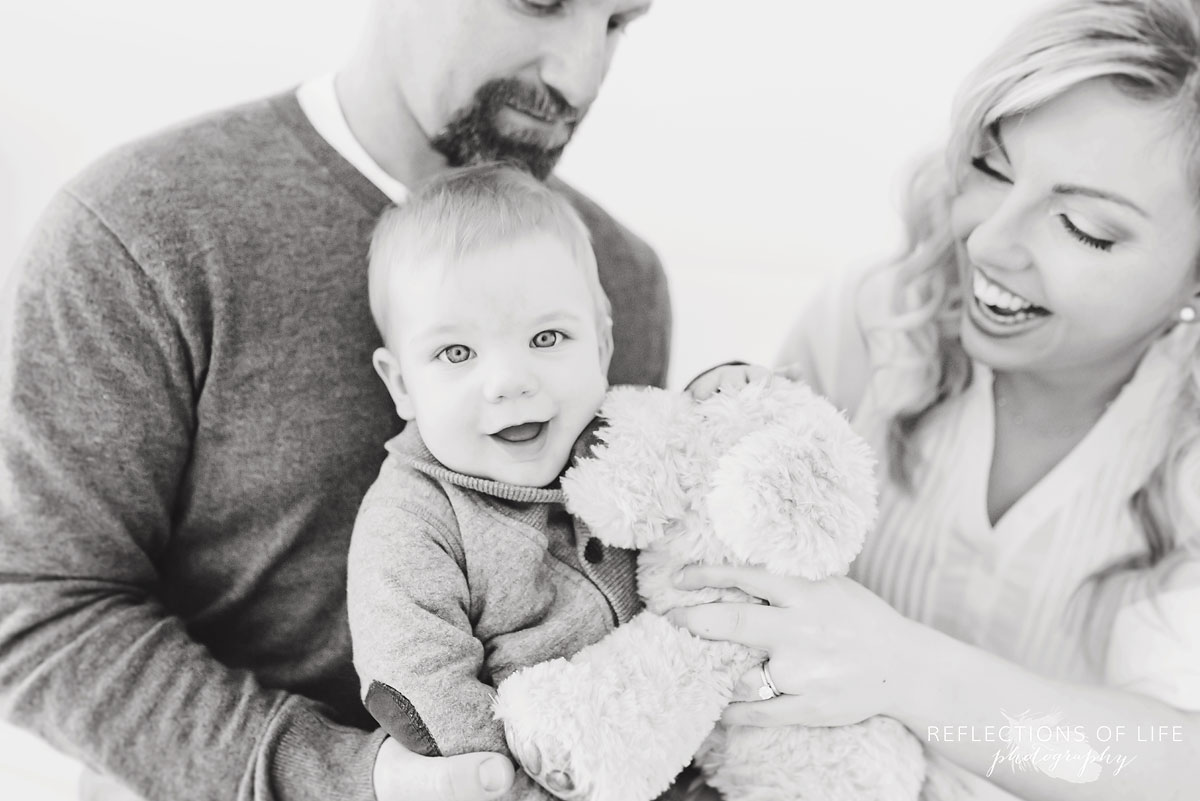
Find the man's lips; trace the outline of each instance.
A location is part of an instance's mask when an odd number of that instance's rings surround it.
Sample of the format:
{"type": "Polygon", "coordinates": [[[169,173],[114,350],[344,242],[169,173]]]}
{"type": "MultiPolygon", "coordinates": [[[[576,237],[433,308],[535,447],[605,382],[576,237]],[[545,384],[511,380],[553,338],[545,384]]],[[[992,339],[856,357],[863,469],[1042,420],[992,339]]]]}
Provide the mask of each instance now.
{"type": "Polygon", "coordinates": [[[562,124],[571,125],[578,121],[578,114],[571,110],[554,109],[550,107],[538,108],[508,103],[507,108],[525,116],[544,123],[552,125],[562,124]]]}
{"type": "Polygon", "coordinates": [[[536,439],[542,432],[546,426],[546,422],[529,422],[507,427],[496,432],[492,436],[511,443],[518,443],[527,442],[536,439]]]}
{"type": "Polygon", "coordinates": [[[574,120],[558,115],[544,116],[527,110],[512,106],[505,106],[499,116],[504,122],[500,123],[516,127],[520,129],[538,131],[544,136],[552,138],[554,143],[565,142],[571,134],[575,124],[574,120]]]}

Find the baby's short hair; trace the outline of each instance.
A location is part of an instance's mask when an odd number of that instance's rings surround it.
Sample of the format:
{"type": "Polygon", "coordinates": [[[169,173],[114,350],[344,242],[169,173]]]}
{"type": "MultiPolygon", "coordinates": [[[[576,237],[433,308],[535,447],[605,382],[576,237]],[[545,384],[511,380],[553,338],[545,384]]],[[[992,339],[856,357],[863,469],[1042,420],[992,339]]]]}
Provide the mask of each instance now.
{"type": "Polygon", "coordinates": [[[402,267],[438,257],[454,262],[479,250],[536,233],[550,234],[566,244],[582,271],[593,298],[601,342],[611,337],[611,305],[599,281],[598,269],[588,229],[568,200],[525,172],[498,162],[453,170],[430,181],[402,205],[388,208],[378,221],[370,244],[368,280],[370,311],[387,346],[391,328],[390,291],[402,267]]]}

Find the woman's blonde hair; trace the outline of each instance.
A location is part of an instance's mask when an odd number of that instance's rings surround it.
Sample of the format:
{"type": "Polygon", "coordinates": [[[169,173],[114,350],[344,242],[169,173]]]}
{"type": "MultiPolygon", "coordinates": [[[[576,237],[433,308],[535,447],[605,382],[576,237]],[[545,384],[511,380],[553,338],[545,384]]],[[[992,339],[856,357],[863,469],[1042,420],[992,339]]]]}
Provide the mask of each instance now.
{"type": "MultiPolygon", "coordinates": [[[[1200,200],[1200,0],[1070,0],[1057,4],[1027,20],[970,77],[956,100],[953,131],[945,151],[926,161],[915,174],[905,204],[906,250],[896,261],[883,266],[897,288],[891,316],[866,330],[876,380],[889,375],[883,412],[889,420],[887,462],[892,481],[909,488],[915,470],[920,469],[912,439],[927,414],[944,401],[962,392],[971,381],[971,367],[959,337],[963,288],[959,286],[958,249],[950,228],[949,207],[989,129],[1004,119],[1025,114],[1083,82],[1103,77],[1133,98],[1161,104],[1174,115],[1189,147],[1193,181],[1200,200]]],[[[1179,424],[1164,460],[1130,501],[1144,530],[1148,549],[1141,555],[1101,571],[1093,584],[1114,575],[1151,570],[1150,579],[1161,579],[1185,555],[1179,543],[1200,533],[1200,357],[1198,353],[1175,401],[1179,424]]]]}

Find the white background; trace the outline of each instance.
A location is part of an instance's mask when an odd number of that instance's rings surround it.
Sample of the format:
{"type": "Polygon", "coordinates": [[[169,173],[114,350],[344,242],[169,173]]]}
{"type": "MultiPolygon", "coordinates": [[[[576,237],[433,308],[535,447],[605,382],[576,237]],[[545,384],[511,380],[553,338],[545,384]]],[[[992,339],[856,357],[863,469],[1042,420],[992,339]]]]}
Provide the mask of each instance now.
{"type": "MultiPolygon", "coordinates": [[[[676,315],[672,383],[677,386],[704,366],[730,357],[769,362],[793,314],[811,290],[834,271],[885,258],[901,244],[895,205],[914,157],[939,143],[948,122],[949,102],[962,78],[1017,20],[1045,0],[823,0],[657,0],[653,12],[630,29],[600,99],[560,166],[560,174],[598,200],[657,249],[670,275],[676,315]]],[[[25,237],[54,189],[78,169],[118,143],[210,109],[282,90],[339,66],[357,38],[368,0],[217,0],[196,4],[143,0],[43,0],[10,4],[0,15],[0,280],[7,278],[25,237]]],[[[0,799],[64,801],[72,797],[79,768],[27,735],[0,723],[0,799]]]]}

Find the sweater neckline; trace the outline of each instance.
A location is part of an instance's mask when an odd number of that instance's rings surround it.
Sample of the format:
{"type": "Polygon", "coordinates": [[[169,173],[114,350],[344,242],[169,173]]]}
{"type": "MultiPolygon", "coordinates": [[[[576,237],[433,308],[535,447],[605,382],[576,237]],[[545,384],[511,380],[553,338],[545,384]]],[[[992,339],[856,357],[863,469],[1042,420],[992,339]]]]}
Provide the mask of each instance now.
{"type": "Polygon", "coordinates": [[[294,88],[289,91],[275,96],[269,100],[272,110],[296,137],[313,158],[345,189],[359,202],[372,217],[377,217],[392,202],[381,190],[338,152],[313,126],[301,107],[294,88]]]}
{"type": "Polygon", "coordinates": [[[420,435],[415,423],[408,423],[403,431],[386,443],[385,448],[420,472],[433,478],[462,488],[478,492],[507,501],[523,503],[565,504],[565,495],[562,489],[555,485],[547,487],[531,487],[511,484],[464,474],[450,469],[439,462],[428,449],[420,435]]]}

